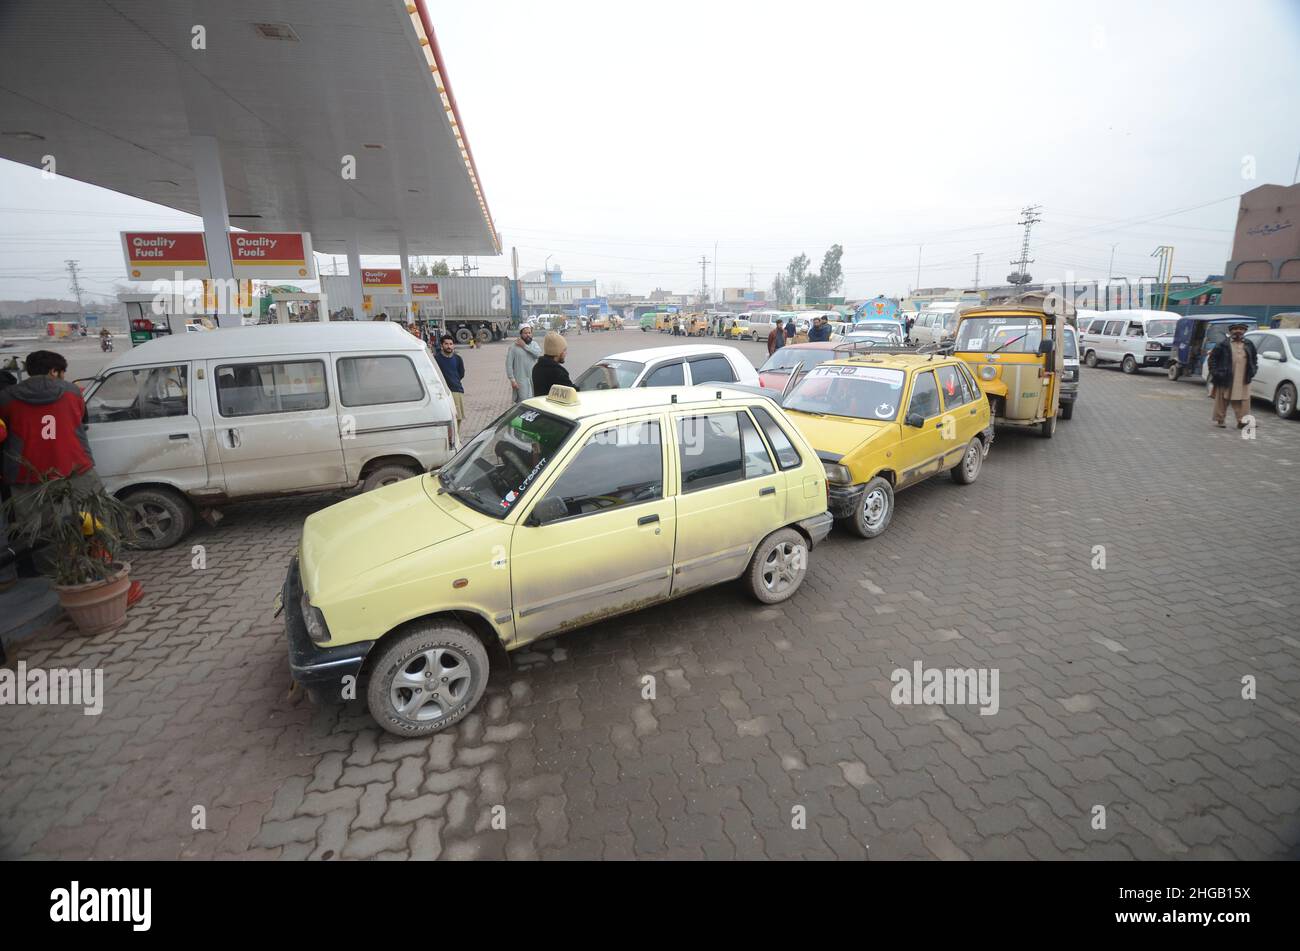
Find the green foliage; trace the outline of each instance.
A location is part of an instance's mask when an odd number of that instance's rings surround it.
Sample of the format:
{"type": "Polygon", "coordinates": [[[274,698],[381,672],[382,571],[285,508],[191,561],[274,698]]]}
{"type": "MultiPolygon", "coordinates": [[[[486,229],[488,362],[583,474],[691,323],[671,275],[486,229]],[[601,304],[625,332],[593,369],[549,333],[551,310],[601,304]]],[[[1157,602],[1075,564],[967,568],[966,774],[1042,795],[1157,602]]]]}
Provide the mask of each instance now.
{"type": "Polygon", "coordinates": [[[107,580],[117,572],[119,551],[134,537],[130,509],[88,479],[38,475],[40,481],[34,490],[25,494],[20,505],[16,496],[6,504],[13,540],[25,547],[45,546],[52,565],[54,583],[67,586],[107,580]]]}
{"type": "Polygon", "coordinates": [[[824,256],[819,272],[809,272],[810,259],[803,253],[790,260],[785,275],[778,275],[773,285],[773,291],[779,303],[783,305],[789,304],[794,286],[802,284],[805,289],[804,300],[811,300],[833,296],[842,287],[843,275],[841,263],[843,247],[834,243],[824,256]]]}

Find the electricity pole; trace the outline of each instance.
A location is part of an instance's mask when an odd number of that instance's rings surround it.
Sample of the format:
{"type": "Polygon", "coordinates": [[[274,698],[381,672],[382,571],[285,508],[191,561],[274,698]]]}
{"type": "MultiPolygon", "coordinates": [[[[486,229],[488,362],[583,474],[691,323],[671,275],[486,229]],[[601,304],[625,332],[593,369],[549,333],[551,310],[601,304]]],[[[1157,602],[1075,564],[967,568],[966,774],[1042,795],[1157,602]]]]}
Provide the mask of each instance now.
{"type": "Polygon", "coordinates": [[[1010,276],[1010,283],[1020,286],[1028,285],[1030,277],[1026,266],[1034,261],[1029,256],[1029,243],[1032,226],[1041,220],[1040,210],[1041,206],[1035,205],[1025,207],[1022,211],[1022,216],[1019,222],[1024,228],[1020,260],[1009,262],[1018,269],[1010,276]]]}
{"type": "Polygon", "coordinates": [[[982,256],[982,252],[973,253],[976,259],[974,283],[974,291],[979,291],[979,276],[980,260],[982,256]]]}
{"type": "Polygon", "coordinates": [[[64,261],[70,276],[70,289],[76,298],[79,313],[84,317],[83,293],[79,282],[78,271],[79,264],[78,260],[68,259],[64,261]]]}
{"type": "Polygon", "coordinates": [[[707,283],[707,265],[712,262],[705,256],[701,256],[700,262],[701,266],[701,292],[700,299],[701,305],[705,304],[708,286],[707,283]]]}
{"type": "Polygon", "coordinates": [[[920,290],[921,263],[923,246],[921,243],[918,247],[918,258],[916,282],[913,290],[920,290]]]}

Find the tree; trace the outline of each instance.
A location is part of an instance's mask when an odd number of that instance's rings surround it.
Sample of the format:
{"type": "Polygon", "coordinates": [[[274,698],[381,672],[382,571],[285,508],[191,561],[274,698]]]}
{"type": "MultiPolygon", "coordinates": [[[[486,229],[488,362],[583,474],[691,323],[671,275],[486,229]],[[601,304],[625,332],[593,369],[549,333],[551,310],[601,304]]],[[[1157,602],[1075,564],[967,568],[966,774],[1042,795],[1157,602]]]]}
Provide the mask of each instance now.
{"type": "Polygon", "coordinates": [[[780,305],[784,305],[788,303],[788,288],[782,275],[778,273],[774,278],[772,285],[772,293],[774,302],[780,305]]]}
{"type": "Polygon", "coordinates": [[[786,281],[788,291],[797,285],[806,284],[808,268],[811,260],[803,253],[790,260],[787,270],[786,281]]]}
{"type": "Polygon", "coordinates": [[[441,259],[433,265],[430,274],[433,276],[450,276],[451,272],[447,263],[446,259],[441,259]]]}
{"type": "Polygon", "coordinates": [[[835,244],[825,253],[819,274],[820,292],[814,296],[827,297],[834,295],[842,288],[843,274],[841,263],[843,249],[841,245],[835,244]]]}

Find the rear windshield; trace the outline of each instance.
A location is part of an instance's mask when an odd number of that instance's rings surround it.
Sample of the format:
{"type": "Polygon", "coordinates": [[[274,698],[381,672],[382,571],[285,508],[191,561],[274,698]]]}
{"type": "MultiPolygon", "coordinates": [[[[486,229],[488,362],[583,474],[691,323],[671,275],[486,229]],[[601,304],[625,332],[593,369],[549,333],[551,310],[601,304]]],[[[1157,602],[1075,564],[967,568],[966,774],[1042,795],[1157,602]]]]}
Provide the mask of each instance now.
{"type": "Polygon", "coordinates": [[[833,349],[815,348],[800,349],[784,347],[774,352],[759,369],[759,373],[773,371],[789,370],[801,362],[805,370],[829,360],[834,359],[837,355],[833,349]]]}
{"type": "Polygon", "coordinates": [[[855,332],[884,333],[898,333],[900,330],[899,324],[895,322],[882,321],[856,322],[851,330],[855,332]]]}
{"type": "Polygon", "coordinates": [[[576,423],[524,406],[516,406],[486,428],[456,454],[439,472],[439,481],[442,488],[462,503],[492,517],[502,518],[515,507],[531,485],[535,483],[576,427],[576,423]]]}
{"type": "Polygon", "coordinates": [[[835,415],[862,419],[891,420],[896,418],[905,380],[903,371],[889,368],[830,364],[814,368],[796,387],[783,402],[784,409],[823,415],[835,415]]]}
{"type": "Polygon", "coordinates": [[[632,361],[618,360],[603,360],[593,365],[580,376],[575,383],[577,390],[600,390],[624,388],[630,387],[643,368],[644,364],[632,361]]]}

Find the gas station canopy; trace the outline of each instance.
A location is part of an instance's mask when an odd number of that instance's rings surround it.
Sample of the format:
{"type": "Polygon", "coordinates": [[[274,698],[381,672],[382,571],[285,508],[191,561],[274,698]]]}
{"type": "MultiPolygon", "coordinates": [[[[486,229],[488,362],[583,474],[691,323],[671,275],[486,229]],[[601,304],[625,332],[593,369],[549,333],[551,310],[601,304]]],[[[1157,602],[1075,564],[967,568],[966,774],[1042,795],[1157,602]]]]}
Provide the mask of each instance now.
{"type": "Polygon", "coordinates": [[[316,251],[342,255],[351,236],[366,254],[397,254],[402,243],[415,253],[497,254],[499,243],[424,0],[7,0],[0,4],[0,157],[40,168],[53,155],[56,173],[195,214],[201,211],[192,136],[216,138],[231,227],[253,231],[309,231],[316,251]]]}

